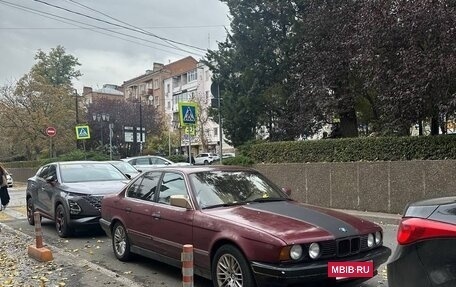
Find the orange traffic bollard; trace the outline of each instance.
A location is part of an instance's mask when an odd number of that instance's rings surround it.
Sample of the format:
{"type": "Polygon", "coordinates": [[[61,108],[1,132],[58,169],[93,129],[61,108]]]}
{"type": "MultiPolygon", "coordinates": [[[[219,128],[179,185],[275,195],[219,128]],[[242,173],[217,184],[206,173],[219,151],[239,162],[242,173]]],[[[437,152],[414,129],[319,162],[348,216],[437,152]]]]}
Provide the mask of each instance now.
{"type": "Polygon", "coordinates": [[[181,255],[182,267],[183,283],[183,287],[194,287],[193,280],[193,245],[187,244],[183,246],[183,251],[181,255]]]}
{"type": "Polygon", "coordinates": [[[33,258],[39,261],[44,262],[50,261],[54,259],[53,258],[51,251],[43,246],[43,241],[41,223],[41,217],[39,212],[34,212],[35,232],[36,242],[35,246],[33,245],[29,245],[28,248],[28,255],[33,258]]]}

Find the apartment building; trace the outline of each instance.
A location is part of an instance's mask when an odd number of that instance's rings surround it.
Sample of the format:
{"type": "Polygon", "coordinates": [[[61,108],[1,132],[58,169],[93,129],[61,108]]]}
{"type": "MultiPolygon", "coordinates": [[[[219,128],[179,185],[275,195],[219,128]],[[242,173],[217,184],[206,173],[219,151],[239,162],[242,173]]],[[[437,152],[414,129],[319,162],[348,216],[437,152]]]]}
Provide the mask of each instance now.
{"type": "MultiPolygon", "coordinates": [[[[191,143],[192,153],[197,154],[204,152],[209,152],[218,153],[220,149],[220,127],[209,115],[209,110],[213,96],[210,91],[212,82],[212,73],[206,65],[201,62],[194,68],[175,75],[164,80],[165,94],[165,112],[167,123],[171,131],[175,131],[180,128],[179,121],[178,106],[179,102],[195,102],[198,106],[198,114],[195,135],[189,135],[180,129],[181,136],[181,151],[188,154],[188,144],[191,143]]],[[[234,148],[223,141],[222,148],[225,151],[232,151],[234,148]]]]}
{"type": "Polygon", "coordinates": [[[95,101],[99,99],[106,98],[112,100],[124,100],[124,94],[121,90],[121,87],[111,84],[106,84],[100,89],[95,89],[95,90],[91,87],[86,87],[88,86],[83,87],[82,97],[83,101],[83,105],[87,107],[87,106],[91,104],[95,101]]]}
{"type": "Polygon", "coordinates": [[[158,112],[160,112],[163,116],[165,113],[165,101],[163,85],[164,80],[175,75],[177,75],[196,67],[197,62],[194,58],[190,56],[165,65],[160,63],[153,63],[153,70],[147,70],[144,74],[124,82],[121,88],[124,92],[126,100],[135,101],[140,101],[145,104],[154,105],[158,112]]]}

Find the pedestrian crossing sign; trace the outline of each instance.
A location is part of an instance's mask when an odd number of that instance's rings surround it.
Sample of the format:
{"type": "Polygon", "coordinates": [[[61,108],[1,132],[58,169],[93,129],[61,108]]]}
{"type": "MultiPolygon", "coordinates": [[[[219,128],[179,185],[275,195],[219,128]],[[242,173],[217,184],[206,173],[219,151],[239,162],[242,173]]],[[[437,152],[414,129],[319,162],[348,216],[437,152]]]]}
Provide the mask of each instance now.
{"type": "Polygon", "coordinates": [[[197,104],[195,103],[183,102],[179,102],[178,104],[179,110],[179,114],[181,126],[196,125],[197,115],[197,104]]]}
{"type": "Polygon", "coordinates": [[[85,125],[86,126],[76,126],[76,136],[78,140],[83,139],[90,139],[90,135],[89,126],[85,125]]]}

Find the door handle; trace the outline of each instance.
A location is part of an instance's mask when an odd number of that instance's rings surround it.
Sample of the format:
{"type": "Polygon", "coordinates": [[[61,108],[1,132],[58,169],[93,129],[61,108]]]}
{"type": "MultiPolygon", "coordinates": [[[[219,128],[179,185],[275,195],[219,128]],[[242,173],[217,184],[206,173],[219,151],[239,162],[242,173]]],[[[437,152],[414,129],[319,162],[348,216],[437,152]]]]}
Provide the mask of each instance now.
{"type": "Polygon", "coordinates": [[[130,207],[126,207],[125,210],[125,211],[130,212],[131,212],[131,208],[130,207]]]}
{"type": "Polygon", "coordinates": [[[152,215],[151,216],[156,219],[160,219],[161,215],[160,217],[160,213],[152,213],[152,215]]]}

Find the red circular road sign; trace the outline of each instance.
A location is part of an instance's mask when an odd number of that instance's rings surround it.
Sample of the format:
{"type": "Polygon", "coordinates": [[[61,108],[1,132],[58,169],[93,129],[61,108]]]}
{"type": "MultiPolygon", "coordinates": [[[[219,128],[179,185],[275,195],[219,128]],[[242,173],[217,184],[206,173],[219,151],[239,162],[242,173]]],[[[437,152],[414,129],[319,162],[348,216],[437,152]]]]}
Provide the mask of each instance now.
{"type": "Polygon", "coordinates": [[[56,134],[56,129],[53,127],[48,127],[47,126],[46,131],[47,136],[52,137],[54,137],[56,134]]]}

